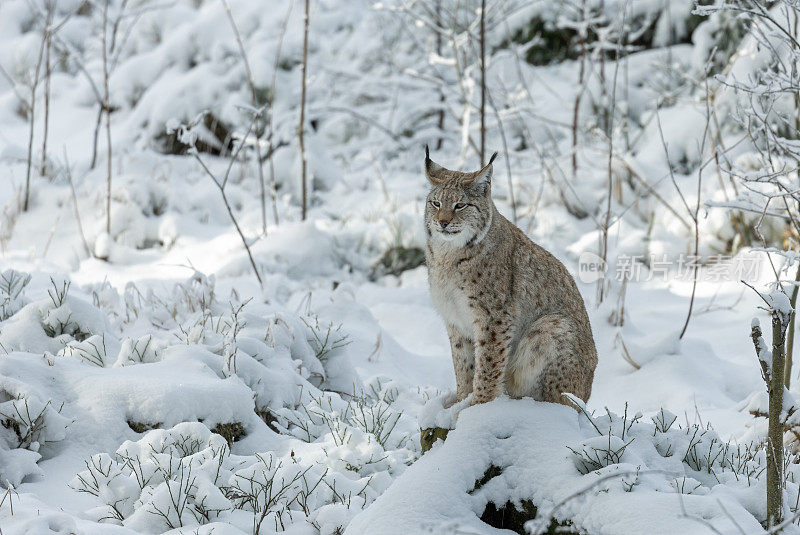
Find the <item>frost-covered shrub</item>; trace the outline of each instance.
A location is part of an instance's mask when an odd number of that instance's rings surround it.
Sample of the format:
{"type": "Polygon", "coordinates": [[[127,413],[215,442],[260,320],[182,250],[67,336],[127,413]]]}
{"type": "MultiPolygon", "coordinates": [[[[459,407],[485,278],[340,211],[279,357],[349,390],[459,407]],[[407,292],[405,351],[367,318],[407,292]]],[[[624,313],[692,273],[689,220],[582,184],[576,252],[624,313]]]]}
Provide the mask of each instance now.
{"type": "MultiPolygon", "coordinates": [[[[66,400],[64,414],[81,416],[81,430],[101,422],[108,431],[102,438],[104,452],[91,456],[72,484],[76,490],[94,495],[99,505],[88,513],[94,520],[121,524],[141,533],[160,533],[175,528],[229,522],[246,531],[260,522],[272,529],[308,523],[325,534],[341,533],[353,516],[375,500],[418,455],[416,419],[405,414],[406,407],[420,404],[420,397],[384,379],[362,384],[349,363],[350,346],[373,345],[373,335],[350,328],[347,316],[334,323],[338,306],[365,313],[351,303],[307,306],[303,317],[271,304],[240,300],[233,292],[226,301],[216,290],[214,278],[199,273],[162,291],[152,286],[143,291],[130,284],[121,295],[107,285],[91,288],[90,301],[67,282],[53,284],[48,295],[24,306],[3,323],[0,339],[13,354],[0,363],[3,376],[22,378],[45,375],[56,393],[65,384],[74,395],[66,400]],[[239,452],[272,451],[257,455],[231,455],[231,444],[239,452]],[[350,389],[331,390],[331,376],[350,389]],[[136,442],[121,442],[138,435],[136,442]]],[[[18,448],[22,441],[33,449],[60,437],[40,434],[40,419],[58,422],[59,414],[39,394],[27,397],[32,416],[29,427],[7,420],[0,443],[0,476],[15,485],[37,471],[38,452],[18,448]]],[[[16,392],[3,403],[21,399],[16,392]]]]}
{"type": "Polygon", "coordinates": [[[23,293],[24,289],[29,283],[31,279],[30,275],[11,269],[0,272],[0,321],[5,320],[20,310],[25,303],[23,293]]]}
{"type": "Polygon", "coordinates": [[[99,505],[88,513],[94,520],[117,523],[143,533],[159,533],[182,526],[191,528],[216,522],[229,522],[247,531],[259,523],[277,530],[298,523],[310,523],[323,534],[341,533],[352,517],[377,498],[418,455],[416,422],[403,409],[419,399],[384,379],[352,386],[352,394],[321,390],[328,376],[350,377],[347,365],[350,332],[325,318],[309,323],[316,313],[299,316],[269,304],[240,300],[233,293],[227,301],[216,291],[214,278],[198,274],[161,292],[129,285],[120,298],[107,287],[93,293],[93,300],[114,323],[80,341],[65,336],[55,365],[78,375],[85,366],[91,379],[74,387],[81,392],[97,383],[102,391],[103,417],[121,438],[139,434],[137,442],[125,442],[112,454],[94,454],[72,484],[76,490],[96,496],[99,505]],[[235,451],[252,452],[267,447],[276,449],[259,455],[231,455],[230,448],[235,441],[235,451]]]}
{"type": "Polygon", "coordinates": [[[27,385],[0,378],[0,433],[0,487],[11,485],[16,486],[27,476],[40,473],[36,464],[42,456],[40,452],[42,446],[65,439],[68,422],[53,405],[52,400],[45,400],[41,397],[28,391],[27,385]]]}
{"type": "MultiPolygon", "coordinates": [[[[221,155],[224,151],[231,150],[232,145],[232,126],[216,117],[213,113],[206,112],[194,127],[193,132],[197,137],[193,145],[199,152],[205,152],[215,155],[221,155]]],[[[153,141],[156,149],[166,154],[182,155],[187,153],[191,147],[183,142],[176,126],[180,121],[174,118],[165,122],[163,131],[154,135],[153,141]]],[[[183,122],[190,122],[191,117],[185,116],[183,122]]]]}
{"type": "Polygon", "coordinates": [[[370,385],[368,391],[355,393],[347,397],[346,401],[337,395],[326,393],[311,399],[298,410],[281,409],[277,411],[279,425],[286,432],[306,442],[314,442],[325,436],[331,437],[337,445],[347,445],[355,435],[364,435],[368,442],[376,442],[381,448],[394,449],[403,446],[410,437],[405,434],[394,432],[403,412],[393,406],[398,394],[396,388],[385,388],[379,381],[370,385]]]}
{"type": "MultiPolygon", "coordinates": [[[[67,419],[60,415],[57,409],[53,408],[51,400],[43,401],[34,395],[0,400],[0,425],[5,430],[3,434],[6,444],[12,448],[23,448],[38,451],[41,445],[62,440],[65,436],[64,430],[67,426],[67,419]]],[[[0,390],[0,399],[10,398],[9,393],[0,390]]]]}
{"type": "Polygon", "coordinates": [[[212,434],[205,425],[198,423],[182,423],[168,430],[152,430],[137,442],[125,442],[112,457],[107,454],[97,454],[86,462],[86,469],[77,475],[71,484],[74,489],[98,497],[103,504],[88,513],[97,520],[122,524],[140,532],[157,533],[178,527],[204,524],[217,519],[221,512],[231,509],[231,505],[218,487],[222,482],[220,478],[232,468],[227,442],[220,436],[212,434]]]}
{"type": "MultiPolygon", "coordinates": [[[[745,20],[734,12],[720,11],[703,17],[692,37],[695,45],[693,55],[696,68],[700,69],[705,62],[709,63],[710,73],[717,73],[724,69],[741,43],[742,38],[746,35],[748,26],[745,20]]],[[[713,4],[710,2],[698,2],[699,6],[713,4]]],[[[700,6],[697,13],[702,13],[704,9],[700,6]]]]}
{"type": "MultiPolygon", "coordinates": [[[[690,42],[701,18],[691,13],[695,2],[675,3],[668,7],[664,4],[643,4],[632,9],[628,3],[617,1],[610,1],[605,3],[587,2],[585,17],[590,20],[585,29],[584,45],[590,51],[602,45],[603,38],[608,39],[608,25],[619,18],[623,10],[627,10],[628,38],[636,50],[656,48],[672,44],[690,42]]],[[[581,8],[579,3],[561,2],[548,2],[529,9],[530,18],[512,21],[513,33],[511,40],[525,45],[525,59],[533,65],[546,65],[580,57],[581,51],[581,30],[583,23],[580,19],[581,8]]],[[[707,0],[700,0],[699,4],[705,4],[707,0]]]]}
{"type": "Polygon", "coordinates": [[[575,459],[576,467],[582,474],[586,474],[592,471],[601,469],[614,464],[619,464],[622,460],[625,451],[630,442],[625,442],[619,437],[609,433],[608,435],[589,438],[582,441],[578,447],[574,448],[569,448],[573,454],[575,459]]]}
{"type": "Polygon", "coordinates": [[[195,272],[190,278],[171,287],[165,292],[157,292],[151,288],[143,292],[133,284],[127,285],[121,299],[107,287],[93,294],[106,315],[120,319],[122,330],[137,328],[154,331],[144,336],[118,338],[116,334],[107,331],[83,341],[69,341],[60,353],[100,366],[126,366],[175,359],[200,360],[222,379],[235,375],[253,391],[259,412],[267,414],[271,408],[294,407],[300,403],[300,394],[312,379],[316,387],[327,374],[318,355],[325,355],[344,346],[339,337],[334,339],[332,347],[314,346],[315,334],[322,335],[313,330],[299,317],[276,308],[248,301],[242,303],[233,295],[227,303],[216,293],[214,277],[195,272]]]}
{"type": "Polygon", "coordinates": [[[396,470],[397,457],[385,452],[372,440],[356,437],[349,448],[336,446],[327,441],[323,447],[297,449],[282,455],[272,452],[247,456],[232,455],[224,438],[212,432],[202,423],[181,423],[170,429],[149,431],[137,442],[126,441],[113,455],[97,454],[86,461],[86,467],[70,484],[75,490],[95,496],[102,504],[87,513],[96,520],[120,524],[142,533],[159,533],[182,526],[196,526],[216,521],[226,521],[244,513],[250,515],[246,525],[284,528],[295,522],[307,521],[326,526],[325,533],[334,533],[345,526],[354,514],[376,499],[391,482],[390,471],[396,470]]]}
{"type": "MultiPolygon", "coordinates": [[[[676,425],[677,417],[663,408],[650,419],[652,423],[644,422],[640,413],[633,416],[627,415],[627,405],[624,414],[620,416],[607,409],[605,415],[594,417],[583,411],[583,415],[597,435],[586,439],[578,446],[570,447],[576,467],[583,474],[614,466],[630,471],[630,467],[636,467],[637,480],[639,471],[656,468],[655,463],[643,456],[644,451],[651,450],[665,460],[666,464],[658,467],[668,466],[686,474],[675,479],[671,484],[678,493],[706,493],[715,485],[721,483],[750,486],[758,484],[766,469],[766,455],[763,442],[739,443],[723,440],[713,429],[697,424],[684,426],[676,425]],[[638,442],[637,446],[631,450],[630,445],[638,442]]],[[[797,487],[792,492],[797,494],[797,487]]]]}
{"type": "Polygon", "coordinates": [[[215,278],[196,271],[185,281],[174,285],[166,295],[160,295],[150,289],[143,294],[134,284],[127,284],[123,295],[126,322],[132,323],[139,319],[147,320],[151,325],[164,330],[179,328],[186,335],[186,341],[195,341],[199,339],[199,332],[192,332],[192,327],[199,323],[199,319],[206,316],[209,312],[216,311],[219,315],[222,311],[222,305],[216,301],[215,286],[215,278]]]}
{"type": "Polygon", "coordinates": [[[106,366],[110,358],[104,334],[102,335],[94,335],[84,340],[79,341],[77,340],[70,342],[59,352],[59,355],[67,355],[92,365],[102,367],[106,366]]]}
{"type": "Polygon", "coordinates": [[[134,338],[127,337],[122,341],[119,353],[114,366],[123,366],[132,364],[149,363],[155,362],[161,360],[161,353],[167,343],[159,340],[154,340],[153,336],[148,334],[134,339],[134,338]]]}
{"type": "Polygon", "coordinates": [[[333,352],[349,344],[347,335],[341,332],[342,325],[331,322],[320,324],[319,316],[315,315],[308,318],[301,318],[303,322],[308,328],[308,336],[307,340],[315,352],[315,357],[324,364],[328,359],[329,355],[333,352]]]}
{"type": "Polygon", "coordinates": [[[48,290],[47,297],[28,303],[3,322],[3,327],[0,331],[0,342],[6,351],[20,350],[41,353],[47,352],[57,353],[69,343],[75,341],[83,341],[95,334],[101,335],[110,329],[103,312],[85,300],[70,294],[70,283],[66,281],[58,282],[51,280],[51,286],[48,290]]]}
{"type": "Polygon", "coordinates": [[[359,478],[331,467],[320,461],[310,463],[304,457],[296,455],[281,459],[270,453],[253,456],[253,462],[233,473],[225,490],[226,494],[239,509],[252,512],[257,526],[279,526],[283,528],[294,522],[307,519],[311,523],[318,524],[322,533],[340,533],[354,515],[377,498],[383,488],[375,484],[382,479],[370,476],[359,478]]]}
{"type": "Polygon", "coordinates": [[[73,312],[67,302],[70,285],[69,281],[63,281],[59,284],[51,280],[53,288],[47,291],[52,305],[45,310],[42,317],[42,325],[47,335],[52,338],[66,335],[77,340],[83,340],[92,332],[88,330],[82,330],[80,324],[76,321],[72,321],[73,312]]]}

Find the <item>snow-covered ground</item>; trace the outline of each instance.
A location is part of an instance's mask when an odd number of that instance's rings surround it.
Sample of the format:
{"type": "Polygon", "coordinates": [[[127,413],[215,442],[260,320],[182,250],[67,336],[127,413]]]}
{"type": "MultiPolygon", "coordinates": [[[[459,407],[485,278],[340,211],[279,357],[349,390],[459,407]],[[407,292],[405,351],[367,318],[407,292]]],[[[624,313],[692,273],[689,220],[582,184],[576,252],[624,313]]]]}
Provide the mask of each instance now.
{"type": "MultiPolygon", "coordinates": [[[[447,441],[421,457],[420,426],[455,385],[445,327],[431,305],[424,265],[390,276],[373,269],[388,248],[423,246],[422,205],[428,187],[422,171],[423,146],[443,139],[436,160],[452,168],[477,168],[478,158],[465,140],[463,95],[476,103],[479,75],[471,63],[461,80],[455,73],[449,42],[438,55],[425,10],[414,2],[311,1],[306,147],[312,191],[308,219],[301,222],[297,128],[303,2],[229,0],[259,93],[273,100],[274,156],[261,171],[278,186],[274,208],[267,187],[265,232],[253,137],[237,162],[202,151],[199,156],[217,178],[231,172],[225,191],[264,282],[260,286],[218,190],[192,154],[167,154],[168,133],[206,111],[240,137],[247,131],[252,100],[235,35],[220,1],[130,2],[121,18],[110,79],[112,174],[110,229],[106,232],[106,131],[101,124],[95,166],[91,165],[102,73],[102,2],[57,1],[52,56],[47,151],[42,167],[44,83],[37,89],[30,208],[23,210],[29,130],[25,107],[40,48],[43,1],[1,0],[0,10],[0,132],[0,534],[105,533],[265,534],[504,533],[478,520],[487,503],[534,501],[541,515],[527,527],[544,531],[552,516],[590,534],[657,533],[759,533],[766,518],[763,439],[767,425],[747,411],[764,387],[750,337],[751,317],[770,323],[757,295],[740,284],[741,277],[759,289],[775,278],[767,255],[741,248],[734,257],[708,262],[709,254],[728,255],[733,232],[726,210],[701,206],[699,255],[703,255],[690,321],[681,339],[693,289],[687,259],[695,250],[691,213],[708,148],[702,141],[707,117],[702,91],[685,80],[701,77],[719,20],[712,18],[684,37],[691,2],[633,2],[632,14],[655,17],[653,47],[620,59],[632,145],[616,149],[613,173],[641,177],[615,180],[609,236],[610,282],[600,305],[596,285],[578,263],[597,251],[607,194],[608,155],[594,109],[603,97],[597,71],[587,74],[576,179],[570,176],[570,129],[578,79],[577,60],[534,66],[519,59],[525,49],[508,38],[548,4],[492,1],[488,85],[495,95],[486,144],[493,150],[508,144],[496,166],[493,195],[500,211],[512,218],[512,187],[518,227],[557,256],[577,278],[589,311],[600,359],[586,412],[524,400],[503,400],[463,410],[447,441]],[[436,126],[440,91],[446,101],[445,133],[436,126]],[[489,466],[500,468],[501,474],[475,489],[489,466]],[[624,285],[616,275],[632,265],[636,275],[624,285]]],[[[730,119],[735,100],[720,88],[717,111],[731,159],[748,156],[730,119]]],[[[702,202],[726,200],[725,188],[707,168],[700,192],[702,202]]],[[[792,464],[786,491],[786,514],[794,514],[798,492],[792,464]]],[[[477,140],[477,117],[473,108],[465,131],[477,140]]],[[[121,2],[110,2],[109,18],[119,17],[121,2]]],[[[475,51],[453,38],[464,59],[475,51]]],[[[616,77],[614,62],[608,60],[605,76],[616,77]]],[[[610,12],[628,3],[608,2],[610,12]]]]}

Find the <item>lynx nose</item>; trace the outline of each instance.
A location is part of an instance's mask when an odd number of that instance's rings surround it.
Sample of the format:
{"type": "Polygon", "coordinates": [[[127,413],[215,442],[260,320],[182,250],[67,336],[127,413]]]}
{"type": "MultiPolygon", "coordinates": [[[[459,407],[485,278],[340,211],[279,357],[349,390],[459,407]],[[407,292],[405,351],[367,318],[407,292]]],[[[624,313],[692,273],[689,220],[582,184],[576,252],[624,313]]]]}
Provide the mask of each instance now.
{"type": "Polygon", "coordinates": [[[444,229],[447,227],[450,222],[449,220],[440,219],[438,222],[441,228],[444,229]]]}

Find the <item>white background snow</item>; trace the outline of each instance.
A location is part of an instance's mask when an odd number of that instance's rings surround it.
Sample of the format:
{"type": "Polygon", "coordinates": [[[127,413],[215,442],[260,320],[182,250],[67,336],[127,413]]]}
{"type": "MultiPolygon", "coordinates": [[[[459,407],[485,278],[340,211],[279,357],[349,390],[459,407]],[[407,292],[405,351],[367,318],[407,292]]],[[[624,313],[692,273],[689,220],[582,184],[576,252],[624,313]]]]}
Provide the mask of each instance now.
{"type": "MultiPolygon", "coordinates": [[[[112,158],[111,229],[106,235],[106,131],[100,130],[95,168],[90,165],[98,106],[89,78],[102,87],[102,1],[81,9],[79,0],[56,1],[55,21],[70,16],[53,41],[47,154],[41,174],[44,86],[37,89],[30,210],[21,210],[29,132],[24,107],[41,43],[41,0],[0,1],[0,133],[0,534],[64,533],[304,534],[501,533],[478,520],[487,503],[533,499],[545,519],[528,525],[531,532],[545,528],[551,514],[593,534],[656,533],[760,533],[765,516],[762,439],[767,425],[748,411],[765,404],[759,365],[749,335],[753,315],[770,324],[759,297],[734,278],[701,276],[687,333],[680,339],[692,291],[691,278],[660,274],[640,262],[641,276],[623,287],[613,280],[601,305],[594,284],[579,282],[591,319],[600,359],[586,413],[526,400],[504,400],[463,410],[447,441],[420,457],[420,415],[433,419],[454,382],[446,331],[430,302],[424,265],[396,275],[372,275],[374,265],[389,247],[423,247],[422,210],[428,186],[422,171],[423,146],[444,142],[433,158],[449,168],[477,169],[478,157],[463,135],[479,138],[477,104],[480,78],[473,62],[458,79],[449,42],[438,56],[423,5],[407,1],[315,0],[311,2],[306,141],[312,189],[308,219],[300,221],[298,137],[303,2],[229,0],[258,89],[268,91],[274,77],[274,155],[263,171],[277,182],[276,219],[267,194],[267,232],[262,231],[259,176],[251,145],[233,166],[226,192],[264,282],[260,287],[217,190],[192,155],[164,153],[168,127],[188,123],[206,110],[241,136],[247,129],[251,99],[238,47],[222,3],[216,0],[132,1],[125,6],[110,83],[112,158]],[[504,469],[501,475],[471,492],[490,464],[504,469]],[[440,95],[444,95],[445,131],[437,128],[440,95]],[[232,427],[237,433],[232,446],[217,432],[232,427]],[[625,324],[613,323],[623,303],[625,324]]],[[[597,251],[606,198],[606,141],[597,133],[595,105],[603,99],[597,72],[590,72],[582,104],[578,178],[570,178],[570,128],[579,70],[574,59],[537,67],[523,61],[524,45],[508,41],[545,3],[492,2],[487,83],[495,101],[488,117],[488,151],[500,150],[492,192],[500,211],[511,218],[510,184],[516,197],[517,225],[577,274],[580,254],[597,251]]],[[[631,13],[654,17],[655,47],[625,57],[625,107],[632,117],[629,149],[618,148],[614,172],[634,171],[659,197],[621,180],[613,196],[609,242],[610,276],[619,257],[692,254],[695,233],[668,170],[692,207],[700,165],[708,156],[704,91],[686,80],[702,80],[718,19],[708,17],[691,37],[683,35],[693,2],[631,2],[631,13]],[[667,161],[654,112],[657,107],[671,162],[667,161]]],[[[733,233],[726,210],[703,203],[727,200],[709,167],[701,190],[700,255],[727,254],[733,233]]],[[[717,109],[732,160],[749,152],[731,118],[736,99],[722,89],[717,109]]],[[[743,248],[735,256],[756,266],[750,283],[761,289],[775,277],[766,255],[743,248]]],[[[212,172],[223,175],[230,159],[200,153],[212,172]]],[[[792,465],[786,491],[789,517],[799,496],[792,465]]],[[[474,21],[477,2],[466,2],[462,17],[474,21]]],[[[745,41],[741,57],[759,61],[745,41]]],[[[458,40],[464,59],[475,50],[458,40]]],[[[110,1],[112,19],[122,2],[110,1]]],[[[607,1],[610,14],[624,5],[607,1]]]]}

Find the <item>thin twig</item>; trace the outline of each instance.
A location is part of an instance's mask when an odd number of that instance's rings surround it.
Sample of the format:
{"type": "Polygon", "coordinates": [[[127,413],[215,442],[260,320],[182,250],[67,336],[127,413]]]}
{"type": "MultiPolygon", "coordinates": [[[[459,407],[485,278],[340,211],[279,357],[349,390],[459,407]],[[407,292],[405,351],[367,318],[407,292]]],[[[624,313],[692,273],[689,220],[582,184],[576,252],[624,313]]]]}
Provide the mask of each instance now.
{"type": "Polygon", "coordinates": [[[23,207],[23,211],[27,211],[29,207],[30,191],[30,183],[32,167],[32,159],[35,119],[36,92],[39,82],[41,67],[44,55],[44,51],[47,40],[47,31],[43,32],[38,54],[38,58],[34,72],[34,76],[30,88],[31,92],[29,106],[29,134],[27,155],[26,174],[24,197],[23,207]]]}
{"type": "Polygon", "coordinates": [[[234,214],[230,204],[225,190],[232,167],[240,152],[245,145],[244,140],[248,137],[254,126],[255,121],[263,112],[263,108],[253,114],[253,118],[250,123],[246,132],[235,151],[231,155],[229,164],[221,182],[207,166],[200,156],[196,148],[192,148],[191,153],[214,183],[220,192],[224,204],[230,218],[246,250],[251,266],[260,286],[263,286],[263,282],[246,238],[234,214]]]}
{"type": "MultiPolygon", "coordinates": [[[[258,108],[262,103],[258,102],[257,93],[247,54],[242,40],[241,35],[230,8],[226,0],[221,0],[234,33],[245,70],[247,81],[251,95],[251,103],[254,108],[258,108]]],[[[255,131],[256,141],[255,145],[257,168],[259,181],[261,208],[262,234],[267,235],[266,198],[266,193],[263,169],[263,163],[261,157],[261,137],[264,130],[256,125],[255,131]]]]}
{"type": "Polygon", "coordinates": [[[486,0],[481,0],[480,23],[480,61],[481,83],[480,120],[480,164],[482,168],[485,164],[486,128],[486,53],[485,47],[486,35],[485,25],[486,13],[486,0]]]}
{"type": "Polygon", "coordinates": [[[267,112],[267,122],[268,132],[267,139],[268,143],[267,156],[269,160],[270,168],[270,193],[275,226],[279,224],[277,201],[277,187],[276,183],[273,152],[278,149],[274,143],[274,105],[277,86],[277,74],[280,63],[281,51],[289,20],[294,4],[294,0],[292,0],[289,5],[281,27],[280,33],[276,49],[271,82],[270,87],[270,97],[267,112]]]}
{"type": "Polygon", "coordinates": [[[310,0],[305,0],[304,21],[304,31],[302,61],[301,76],[301,92],[300,115],[298,129],[299,146],[301,162],[301,214],[302,220],[306,220],[308,205],[307,178],[307,164],[304,137],[305,110],[306,98],[307,72],[308,50],[309,14],[310,4],[310,0]]]}
{"type": "Polygon", "coordinates": [[[110,235],[111,229],[111,198],[112,176],[112,143],[110,121],[110,89],[108,55],[108,16],[109,0],[105,0],[103,8],[102,53],[104,96],[104,102],[103,104],[106,120],[107,162],[107,173],[106,178],[107,182],[106,207],[106,233],[110,235]]]}
{"type": "Polygon", "coordinates": [[[70,186],[75,216],[78,227],[80,237],[82,241],[87,257],[91,257],[92,255],[91,250],[86,239],[81,221],[80,212],[76,193],[66,149],[66,147],[63,147],[63,151],[65,163],[65,171],[68,182],[70,186]]]}

